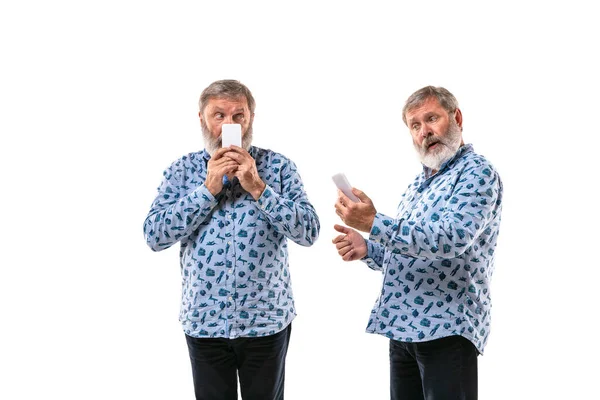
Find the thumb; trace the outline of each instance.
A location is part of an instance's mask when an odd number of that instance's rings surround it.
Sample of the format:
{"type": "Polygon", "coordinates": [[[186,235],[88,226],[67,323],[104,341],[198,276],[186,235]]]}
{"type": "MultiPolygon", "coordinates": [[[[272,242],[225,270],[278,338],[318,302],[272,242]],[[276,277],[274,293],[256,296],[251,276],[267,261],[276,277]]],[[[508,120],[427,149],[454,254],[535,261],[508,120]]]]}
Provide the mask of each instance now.
{"type": "Polygon", "coordinates": [[[354,188],[352,190],[353,194],[357,196],[363,203],[371,203],[372,205],[371,199],[362,191],[358,189],[354,188]]]}
{"type": "Polygon", "coordinates": [[[335,230],[342,233],[347,234],[350,232],[350,229],[346,227],[341,225],[335,224],[334,227],[335,230]]]}

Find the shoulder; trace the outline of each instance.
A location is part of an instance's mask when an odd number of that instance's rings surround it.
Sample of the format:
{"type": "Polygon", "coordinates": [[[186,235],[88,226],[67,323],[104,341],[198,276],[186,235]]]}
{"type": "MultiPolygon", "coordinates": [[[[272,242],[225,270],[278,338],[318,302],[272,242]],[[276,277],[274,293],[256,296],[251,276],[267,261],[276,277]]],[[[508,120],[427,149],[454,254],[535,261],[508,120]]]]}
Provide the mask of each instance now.
{"type": "Polygon", "coordinates": [[[499,177],[498,171],[490,161],[482,155],[477,153],[474,151],[469,151],[462,155],[458,163],[457,162],[457,167],[461,169],[463,173],[470,173],[485,176],[489,178],[495,177],[499,177]]]}
{"type": "Polygon", "coordinates": [[[194,171],[203,169],[205,165],[204,160],[204,151],[198,151],[185,154],[171,163],[167,168],[164,173],[165,176],[176,174],[174,175],[184,174],[186,170],[190,170],[194,171]]]}
{"type": "Polygon", "coordinates": [[[278,152],[276,152],[270,149],[265,149],[253,146],[251,150],[254,154],[253,154],[257,164],[264,163],[270,166],[282,168],[289,166],[295,166],[292,160],[284,155],[278,152]]]}

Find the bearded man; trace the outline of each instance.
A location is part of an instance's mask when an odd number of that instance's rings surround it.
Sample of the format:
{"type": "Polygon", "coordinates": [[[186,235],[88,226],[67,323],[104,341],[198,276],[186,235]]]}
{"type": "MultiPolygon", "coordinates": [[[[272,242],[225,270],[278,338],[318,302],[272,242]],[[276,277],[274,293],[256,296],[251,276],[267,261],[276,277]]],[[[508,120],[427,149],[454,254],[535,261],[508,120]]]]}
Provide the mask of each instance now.
{"type": "Polygon", "coordinates": [[[221,80],[210,84],[200,95],[199,114],[205,147],[203,151],[191,153],[174,162],[164,173],[164,177],[144,224],[144,232],[147,243],[153,251],[161,251],[179,242],[182,283],[182,298],[180,318],[190,354],[196,399],[237,400],[237,383],[239,377],[242,399],[283,399],[286,355],[291,333],[291,323],[296,315],[288,262],[287,238],[302,246],[311,246],[317,240],[320,228],[318,217],[305,192],[302,181],[294,163],[281,154],[252,146],[252,125],[255,107],[254,97],[246,86],[235,80],[221,80]],[[240,124],[242,133],[242,146],[221,147],[221,124],[240,124]]]}
{"type": "Polygon", "coordinates": [[[353,202],[339,190],[335,210],[347,227],[338,225],[333,228],[342,233],[332,240],[344,261],[361,260],[374,270],[382,271],[384,275],[383,286],[368,323],[367,332],[380,334],[390,339],[390,399],[477,399],[477,356],[483,353],[490,331],[490,284],[501,215],[502,183],[494,167],[482,156],[475,153],[471,145],[464,145],[462,134],[463,117],[455,97],[445,88],[428,86],[417,91],[409,97],[403,109],[403,120],[410,130],[415,148],[424,169],[409,186],[402,198],[394,218],[377,212],[370,198],[357,188],[352,189],[361,202],[353,202]],[[366,241],[359,231],[369,233],[366,241]]]}

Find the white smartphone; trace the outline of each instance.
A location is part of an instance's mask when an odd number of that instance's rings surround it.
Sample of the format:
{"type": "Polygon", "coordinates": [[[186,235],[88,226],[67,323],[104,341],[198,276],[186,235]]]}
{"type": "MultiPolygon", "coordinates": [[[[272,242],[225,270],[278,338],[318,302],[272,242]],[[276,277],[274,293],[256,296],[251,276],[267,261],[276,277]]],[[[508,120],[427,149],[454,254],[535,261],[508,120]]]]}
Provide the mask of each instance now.
{"type": "Polygon", "coordinates": [[[342,172],[337,174],[333,175],[332,179],[338,188],[350,199],[355,202],[361,202],[352,192],[352,187],[346,177],[342,172]]]}
{"type": "Polygon", "coordinates": [[[222,147],[228,147],[231,145],[235,145],[241,147],[242,143],[241,134],[241,124],[222,124],[222,131],[221,135],[222,143],[222,147]]]}

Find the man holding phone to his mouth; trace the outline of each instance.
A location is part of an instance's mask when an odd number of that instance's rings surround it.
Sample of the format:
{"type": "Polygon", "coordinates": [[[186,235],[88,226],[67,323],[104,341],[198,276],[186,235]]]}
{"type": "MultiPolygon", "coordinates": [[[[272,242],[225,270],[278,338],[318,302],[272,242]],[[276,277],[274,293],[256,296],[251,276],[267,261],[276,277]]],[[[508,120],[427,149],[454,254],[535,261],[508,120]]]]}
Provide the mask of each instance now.
{"type": "Polygon", "coordinates": [[[414,145],[424,169],[409,186],[400,203],[395,218],[378,213],[369,197],[359,190],[352,189],[361,202],[354,202],[341,192],[335,205],[336,212],[347,226],[334,225],[341,234],[332,240],[344,261],[362,260],[371,268],[384,273],[383,288],[372,312],[366,332],[381,334],[390,339],[390,391],[392,400],[407,399],[457,399],[472,400],[477,398],[477,355],[482,353],[490,331],[490,285],[502,206],[502,183],[494,167],[483,157],[475,153],[471,145],[464,145],[462,134],[462,115],[455,97],[445,88],[428,86],[412,94],[406,102],[402,116],[411,133],[414,145]],[[366,232],[370,235],[366,241],[358,231],[366,232]]]}
{"type": "Polygon", "coordinates": [[[180,316],[190,355],[196,399],[236,400],[238,376],[243,399],[283,399],[286,355],[291,333],[291,323],[296,314],[288,264],[287,238],[302,246],[311,246],[317,240],[320,228],[318,217],[305,192],[302,181],[294,163],[281,154],[252,146],[252,125],[255,107],[254,97],[246,86],[235,80],[215,81],[202,92],[199,103],[199,114],[205,149],[182,157],[168,168],[144,224],[144,232],[147,243],[154,251],[160,251],[180,242],[180,265],[182,276],[182,302],[180,316]],[[240,124],[241,146],[221,147],[222,124],[240,124]]]}

